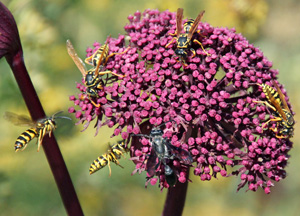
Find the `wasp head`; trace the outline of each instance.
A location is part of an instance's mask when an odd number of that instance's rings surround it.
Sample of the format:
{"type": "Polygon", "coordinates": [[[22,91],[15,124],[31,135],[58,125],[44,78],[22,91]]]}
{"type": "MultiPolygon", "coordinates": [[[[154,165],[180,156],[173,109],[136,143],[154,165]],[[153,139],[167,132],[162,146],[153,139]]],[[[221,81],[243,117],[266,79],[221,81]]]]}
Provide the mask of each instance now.
{"type": "Polygon", "coordinates": [[[176,55],[184,59],[187,57],[187,53],[184,49],[178,48],[180,49],[176,49],[175,52],[176,55]]]}
{"type": "Polygon", "coordinates": [[[94,97],[98,97],[98,90],[102,90],[104,85],[102,79],[100,75],[96,76],[93,70],[89,70],[87,74],[84,79],[85,79],[85,84],[87,88],[86,91],[88,95],[94,97]]]}

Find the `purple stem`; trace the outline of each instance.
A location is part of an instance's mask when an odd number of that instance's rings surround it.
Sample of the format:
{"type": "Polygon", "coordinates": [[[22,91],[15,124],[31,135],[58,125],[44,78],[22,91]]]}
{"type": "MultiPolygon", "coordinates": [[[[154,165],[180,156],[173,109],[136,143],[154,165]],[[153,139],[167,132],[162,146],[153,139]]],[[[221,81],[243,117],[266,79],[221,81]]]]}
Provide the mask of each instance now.
{"type": "MultiPolygon", "coordinates": [[[[0,2],[0,59],[4,55],[13,72],[26,104],[33,120],[37,120],[41,118],[45,117],[45,113],[40,102],[32,83],[24,63],[23,57],[23,53],[17,27],[14,18],[8,9],[0,2]]],[[[57,143],[54,137],[45,136],[43,140],[43,148],[58,188],[68,215],[73,215],[77,216],[83,215],[83,213],[68,171],[57,143]]]]}
{"type": "MultiPolygon", "coordinates": [[[[185,202],[188,185],[188,181],[184,182],[186,183],[178,183],[177,182],[176,187],[170,187],[168,190],[168,191],[163,211],[162,216],[181,216],[183,211],[185,202]]],[[[187,172],[187,179],[189,175],[189,169],[187,172]]]]}

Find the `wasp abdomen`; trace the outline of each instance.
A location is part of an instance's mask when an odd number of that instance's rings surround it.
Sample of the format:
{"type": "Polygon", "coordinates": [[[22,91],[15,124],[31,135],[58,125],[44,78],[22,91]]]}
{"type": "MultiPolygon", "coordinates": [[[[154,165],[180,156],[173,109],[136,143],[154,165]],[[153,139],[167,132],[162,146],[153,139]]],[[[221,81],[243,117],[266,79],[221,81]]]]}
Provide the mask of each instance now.
{"type": "Polygon", "coordinates": [[[119,141],[119,142],[109,147],[111,148],[105,153],[97,158],[90,166],[89,172],[92,174],[97,171],[101,169],[107,165],[109,166],[110,174],[108,175],[111,175],[110,161],[122,167],[119,163],[118,159],[120,159],[122,155],[128,151],[127,147],[126,149],[125,146],[125,142],[123,141],[119,141]]]}
{"type": "Polygon", "coordinates": [[[89,174],[92,174],[97,171],[101,169],[107,165],[109,160],[111,160],[111,158],[110,154],[106,154],[106,153],[100,156],[95,160],[94,161],[90,166],[89,172],[91,173],[89,174]]]}
{"type": "Polygon", "coordinates": [[[193,24],[195,20],[193,19],[189,19],[184,23],[184,27],[182,28],[184,28],[184,32],[187,33],[188,33],[193,24]]]}
{"type": "Polygon", "coordinates": [[[38,135],[38,133],[36,129],[35,128],[31,128],[27,130],[22,133],[17,139],[15,143],[15,151],[17,151],[26,146],[28,142],[29,142],[38,135]]]}

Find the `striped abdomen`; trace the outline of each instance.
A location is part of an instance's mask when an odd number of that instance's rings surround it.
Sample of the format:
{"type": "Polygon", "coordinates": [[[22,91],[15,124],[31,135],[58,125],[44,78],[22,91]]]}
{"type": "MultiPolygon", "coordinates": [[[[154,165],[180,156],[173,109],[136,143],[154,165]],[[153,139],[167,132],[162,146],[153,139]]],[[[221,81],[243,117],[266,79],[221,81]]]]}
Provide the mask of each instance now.
{"type": "Polygon", "coordinates": [[[27,130],[22,133],[17,139],[15,143],[15,150],[16,152],[20,150],[21,148],[26,147],[27,143],[29,142],[38,135],[37,129],[35,128],[31,128],[27,130]]]}
{"type": "Polygon", "coordinates": [[[107,165],[109,161],[112,161],[112,158],[111,153],[106,153],[100,156],[95,160],[93,162],[90,166],[89,172],[91,173],[89,174],[92,174],[97,171],[101,169],[107,165]]]}
{"type": "Polygon", "coordinates": [[[188,19],[184,24],[183,28],[185,33],[189,33],[189,31],[192,26],[194,22],[194,19],[188,19]]]}
{"type": "MultiPolygon", "coordinates": [[[[107,165],[109,165],[109,170],[110,168],[110,167],[109,163],[112,162],[120,166],[119,163],[118,159],[126,152],[127,152],[127,149],[125,147],[125,142],[123,141],[119,141],[119,142],[109,147],[111,148],[105,153],[97,158],[91,165],[89,170],[90,174],[92,174],[97,171],[101,169],[107,165]]],[[[111,175],[111,171],[110,169],[110,173],[111,175]]]]}
{"type": "Polygon", "coordinates": [[[262,89],[265,95],[269,102],[274,105],[276,103],[280,105],[278,106],[280,106],[282,102],[280,98],[279,94],[275,89],[270,86],[266,84],[262,84],[262,89]]]}
{"type": "Polygon", "coordinates": [[[109,48],[108,44],[105,44],[101,46],[94,54],[92,60],[92,65],[93,63],[94,67],[96,67],[98,63],[98,61],[101,60],[101,64],[103,64],[106,60],[107,55],[108,57],[109,48]],[[99,58],[101,58],[101,54],[102,56],[102,59],[99,58]],[[104,54],[102,55],[102,52],[104,54]]]}

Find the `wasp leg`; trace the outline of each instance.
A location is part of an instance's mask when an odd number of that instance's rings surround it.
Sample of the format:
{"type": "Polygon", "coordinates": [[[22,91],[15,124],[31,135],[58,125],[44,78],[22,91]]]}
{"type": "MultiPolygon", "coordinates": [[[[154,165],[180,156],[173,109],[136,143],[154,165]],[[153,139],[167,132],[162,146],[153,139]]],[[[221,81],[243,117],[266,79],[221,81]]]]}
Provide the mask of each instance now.
{"type": "MultiPolygon", "coordinates": [[[[118,155],[120,155],[124,158],[126,158],[122,151],[118,150],[114,150],[114,153],[118,155]]],[[[116,160],[117,162],[117,159],[116,160]]]]}
{"type": "Polygon", "coordinates": [[[176,37],[173,37],[171,41],[164,47],[167,48],[168,48],[171,43],[172,43],[175,38],[176,40],[176,37]]]}
{"type": "Polygon", "coordinates": [[[206,52],[206,51],[203,46],[201,42],[200,42],[196,39],[194,39],[193,42],[199,44],[200,45],[202,50],[204,51],[207,56],[210,56],[210,54],[206,52]]]}
{"type": "Polygon", "coordinates": [[[194,58],[196,55],[196,53],[194,49],[192,48],[190,48],[190,50],[193,54],[191,58],[194,58]]]}
{"type": "Polygon", "coordinates": [[[108,160],[109,173],[109,177],[111,177],[111,173],[110,160],[108,160]]]}
{"type": "MultiPolygon", "coordinates": [[[[20,148],[22,148],[21,151],[26,150],[24,149],[28,146],[27,145],[26,143],[23,147],[20,148]]],[[[19,148],[14,151],[17,152],[21,149],[19,148]]]]}
{"type": "Polygon", "coordinates": [[[275,133],[277,134],[278,130],[277,128],[268,128],[271,130],[275,133]]]}
{"type": "Polygon", "coordinates": [[[93,66],[92,60],[94,56],[95,55],[92,55],[90,56],[85,59],[85,63],[86,63],[93,66]]]}
{"type": "Polygon", "coordinates": [[[122,78],[126,76],[124,75],[117,74],[111,71],[102,71],[104,72],[99,72],[99,75],[109,74],[110,73],[114,75],[122,78]]]}
{"type": "Polygon", "coordinates": [[[172,36],[176,36],[177,34],[177,28],[174,33],[167,33],[172,36]]]}
{"type": "Polygon", "coordinates": [[[185,60],[179,60],[175,59],[176,61],[180,63],[184,66],[187,67],[185,66],[189,66],[183,61],[185,60]]]}
{"type": "Polygon", "coordinates": [[[117,158],[120,154],[121,155],[124,156],[122,151],[116,150],[115,151],[111,153],[111,155],[113,159],[112,160],[114,163],[122,168],[123,168],[125,167],[121,166],[117,158]]]}
{"type": "Polygon", "coordinates": [[[283,138],[287,138],[287,136],[282,135],[280,136],[276,134],[276,136],[275,134],[276,138],[282,139],[283,138]]]}
{"type": "Polygon", "coordinates": [[[38,153],[42,144],[43,137],[45,136],[46,132],[46,127],[45,127],[41,129],[40,130],[38,140],[38,147],[37,151],[38,153]]]}
{"type": "Polygon", "coordinates": [[[93,105],[98,108],[102,107],[101,106],[100,104],[96,104],[93,100],[90,100],[93,105]]]}
{"type": "Polygon", "coordinates": [[[281,138],[286,138],[289,136],[282,135],[278,135],[278,128],[277,127],[275,128],[270,128],[268,129],[272,130],[276,135],[275,134],[276,138],[283,139],[281,138]]]}
{"type": "Polygon", "coordinates": [[[109,59],[110,58],[115,55],[118,55],[126,53],[130,48],[129,46],[128,48],[126,48],[123,52],[119,53],[112,53],[106,57],[106,59],[104,63],[103,64],[103,65],[107,65],[106,64],[109,59]]]}
{"type": "Polygon", "coordinates": [[[274,111],[277,111],[276,108],[269,104],[268,102],[264,101],[260,101],[252,100],[253,102],[258,103],[262,103],[269,107],[274,111]]]}
{"type": "Polygon", "coordinates": [[[117,161],[116,159],[115,164],[121,167],[122,168],[124,168],[122,165],[121,166],[118,160],[117,161]]]}
{"type": "Polygon", "coordinates": [[[201,30],[198,30],[196,31],[201,37],[206,38],[207,38],[205,35],[201,34],[201,30]]]}
{"type": "Polygon", "coordinates": [[[283,120],[279,117],[271,119],[270,119],[266,122],[263,124],[262,128],[263,128],[270,122],[276,122],[281,121],[283,120]]]}

